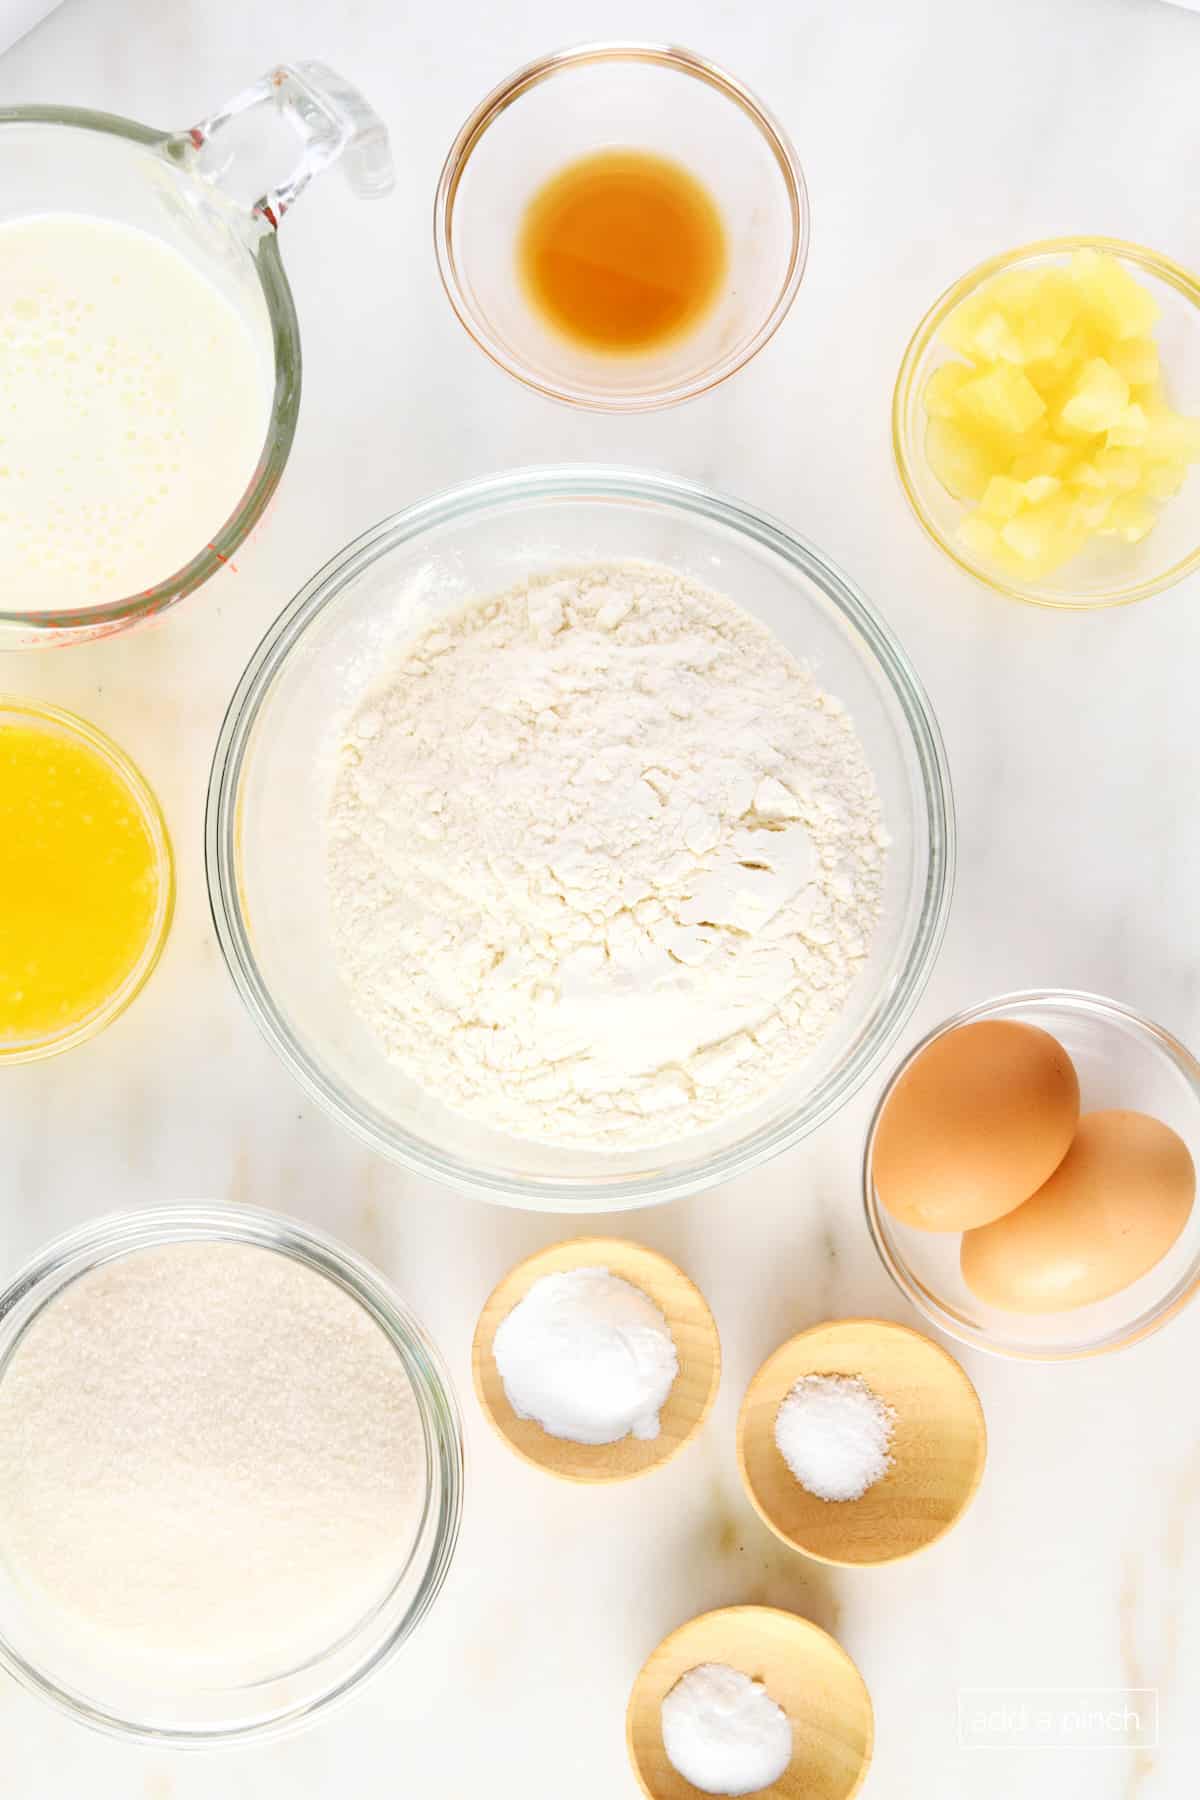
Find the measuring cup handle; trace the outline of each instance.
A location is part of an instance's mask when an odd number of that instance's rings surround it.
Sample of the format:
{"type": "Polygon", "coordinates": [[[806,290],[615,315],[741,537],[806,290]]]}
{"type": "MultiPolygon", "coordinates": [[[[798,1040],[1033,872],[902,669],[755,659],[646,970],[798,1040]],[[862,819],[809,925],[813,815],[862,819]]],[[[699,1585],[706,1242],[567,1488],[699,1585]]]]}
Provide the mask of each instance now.
{"type": "Polygon", "coordinates": [[[171,149],[184,152],[193,168],[228,192],[268,226],[275,229],[313,177],[339,160],[355,191],[363,197],[379,197],[392,189],[394,176],[387,131],[379,116],[355,88],[321,62],[279,65],[193,127],[171,140],[171,149]],[[286,167],[288,172],[263,189],[263,173],[286,167]]]}

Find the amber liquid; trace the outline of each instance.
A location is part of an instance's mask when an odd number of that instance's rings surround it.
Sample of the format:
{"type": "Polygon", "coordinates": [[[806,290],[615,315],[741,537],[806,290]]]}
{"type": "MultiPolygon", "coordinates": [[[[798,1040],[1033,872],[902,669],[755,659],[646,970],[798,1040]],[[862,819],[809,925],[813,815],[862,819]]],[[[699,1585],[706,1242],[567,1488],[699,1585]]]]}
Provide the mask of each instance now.
{"type": "Polygon", "coordinates": [[[522,279],[536,307],[554,328],[590,349],[634,353],[656,348],[696,327],[715,300],[728,262],[725,233],[718,207],[706,189],[680,164],[648,152],[619,149],[592,154],[560,170],[532,199],[523,222],[517,253],[522,279]]]}

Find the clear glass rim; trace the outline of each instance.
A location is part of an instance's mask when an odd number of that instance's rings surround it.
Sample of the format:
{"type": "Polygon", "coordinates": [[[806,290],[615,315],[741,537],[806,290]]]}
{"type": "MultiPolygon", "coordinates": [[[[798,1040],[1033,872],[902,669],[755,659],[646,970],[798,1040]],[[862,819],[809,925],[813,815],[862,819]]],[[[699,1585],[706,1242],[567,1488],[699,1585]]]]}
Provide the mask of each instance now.
{"type": "Polygon", "coordinates": [[[883,1219],[873,1180],[873,1149],[882,1113],[898,1081],[930,1044],[956,1028],[1020,1009],[1054,1006],[1082,1012],[1105,1021],[1131,1025],[1164,1050],[1184,1075],[1200,1107],[1200,1062],[1174,1035],[1129,1006],[1083,990],[1045,988],[1013,991],[962,1010],[933,1028],[907,1053],[891,1073],[878,1100],[868,1128],[862,1164],[862,1193],[868,1231],[878,1256],[898,1289],[931,1324],[965,1346],[1011,1360],[1042,1363],[1079,1360],[1132,1346],[1163,1327],[1182,1310],[1200,1289],[1200,1256],[1164,1297],[1127,1325],[1106,1332],[1093,1343],[1061,1347],[1045,1346],[1034,1349],[988,1337],[945,1303],[915,1275],[893,1245],[883,1219]]]}
{"type": "MultiPolygon", "coordinates": [[[[456,1546],[462,1515],[464,1462],[461,1420],[449,1373],[427,1334],[374,1268],[328,1234],[285,1214],[217,1202],[187,1202],[101,1216],[58,1236],[34,1255],[0,1292],[0,1334],[11,1311],[57,1279],[77,1259],[83,1262],[73,1277],[134,1251],[172,1242],[217,1240],[251,1244],[290,1256],[331,1279],[367,1309],[398,1354],[417,1399],[427,1451],[427,1488],[422,1514],[405,1565],[397,1574],[393,1590],[408,1572],[429,1525],[436,1487],[441,1491],[428,1568],[408,1610],[371,1654],[330,1690],[290,1706],[277,1715],[244,1725],[203,1730],[152,1727],[96,1707],[28,1662],[9,1643],[0,1626],[0,1665],[21,1684],[78,1720],[109,1735],[184,1748],[212,1747],[285,1736],[346,1699],[367,1677],[393,1657],[431,1607],[443,1585],[456,1546]]],[[[12,1346],[0,1361],[1,1375],[12,1346]]]]}
{"type": "Polygon", "coordinates": [[[440,174],[434,205],[434,246],[439,273],[452,309],[472,339],[498,367],[538,393],[583,409],[608,412],[647,412],[673,406],[710,390],[744,367],[773,336],[790,309],[804,274],[810,237],[810,207],[804,174],[797,153],[781,123],[743,83],[709,60],[680,46],[651,42],[615,41],[584,44],[556,51],[527,64],[496,86],[473,110],[454,139],[440,174]],[[582,385],[561,384],[542,378],[521,359],[510,355],[469,299],[460,278],[453,242],[453,214],[457,191],[469,161],[492,123],[528,90],[559,73],[595,63],[637,61],[667,67],[704,82],[738,106],[758,128],[773,155],[787,188],[792,222],[792,243],[784,280],[767,315],[745,346],[713,363],[703,374],[658,393],[606,394],[582,385]]]}
{"type": "MultiPolygon", "coordinates": [[[[192,593],[232,559],[264,511],[279,482],[294,439],[299,409],[302,367],[298,320],[274,231],[266,231],[248,246],[267,309],[274,349],[274,383],[266,436],[256,469],[236,509],[207,543],[188,563],[141,593],[97,605],[41,611],[0,607],[0,627],[11,625],[25,634],[44,635],[47,642],[63,642],[117,629],[158,613],[192,593]]],[[[44,125],[116,136],[142,147],[169,163],[173,135],[116,115],[66,106],[30,105],[0,108],[0,141],[6,126],[44,125]]]]}
{"type": "Polygon", "coordinates": [[[45,703],[0,693],[0,725],[7,720],[27,720],[36,725],[48,726],[96,754],[113,773],[134,802],[152,843],[158,887],[155,911],[142,952],[119,986],[88,1014],[55,1033],[18,1040],[0,1040],[0,1065],[35,1061],[58,1055],[97,1035],[129,1007],[150,978],[163,953],[173,917],[176,892],[175,866],[170,837],[159,801],[141,771],[124,750],[97,727],[73,712],[45,703]]]}
{"type": "Polygon", "coordinates": [[[621,1211],[688,1195],[739,1175],[788,1149],[834,1113],[867,1077],[902,1028],[925,985],[943,936],[954,883],[955,831],[951,780],[939,729],[921,682],[891,632],[857,588],[821,553],[776,520],[689,482],[655,473],[597,464],[526,468],[478,479],[424,500],[369,529],[325,565],[280,614],[254,651],[232,696],[214,750],[205,818],[206,873],[216,934],[232,978],[253,1020],[306,1092],[371,1148],[426,1176],[487,1200],[535,1210],[621,1211]],[[866,643],[903,715],[920,769],[930,852],[920,910],[907,963],[853,1053],[793,1112],[733,1145],[653,1173],[608,1178],[516,1177],[461,1161],[401,1130],[376,1110],[347,1096],[315,1063],[291,1031],[259,973],[241,905],[238,859],[241,773],[256,721],[275,678],[310,623],[359,573],[389,551],[428,530],[506,503],[571,499],[647,502],[704,518],[768,549],[816,585],[866,643]]]}
{"type": "Polygon", "coordinates": [[[1200,280],[1188,270],[1158,252],[1119,238],[1080,234],[1041,240],[996,255],[973,267],[940,295],[919,323],[902,358],[893,397],[892,416],[893,451],[900,482],[911,509],[924,532],[958,567],[983,585],[1007,598],[1049,609],[1073,612],[1105,609],[1131,604],[1168,589],[1200,567],[1200,539],[1190,553],[1156,576],[1135,583],[1119,584],[1098,593],[1071,599],[1035,585],[1024,586],[973,562],[938,526],[922,502],[913,471],[922,454],[911,438],[908,421],[914,386],[924,358],[949,314],[983,282],[1024,262],[1049,255],[1065,255],[1079,249],[1094,248],[1132,262],[1172,287],[1200,312],[1200,280]]]}

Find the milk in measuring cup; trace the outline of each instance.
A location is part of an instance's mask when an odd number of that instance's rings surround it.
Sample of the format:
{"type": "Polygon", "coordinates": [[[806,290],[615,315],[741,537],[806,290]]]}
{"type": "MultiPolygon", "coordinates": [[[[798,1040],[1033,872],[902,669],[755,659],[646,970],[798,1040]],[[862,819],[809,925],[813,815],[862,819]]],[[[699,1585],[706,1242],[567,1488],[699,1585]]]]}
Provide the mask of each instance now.
{"type": "Polygon", "coordinates": [[[68,609],[124,599],[158,585],[198,554],[234,512],[254,473],[267,436],[273,378],[247,325],[231,303],[175,250],[138,229],[82,215],[45,214],[0,224],[0,586],[5,606],[35,610],[68,609]]]}

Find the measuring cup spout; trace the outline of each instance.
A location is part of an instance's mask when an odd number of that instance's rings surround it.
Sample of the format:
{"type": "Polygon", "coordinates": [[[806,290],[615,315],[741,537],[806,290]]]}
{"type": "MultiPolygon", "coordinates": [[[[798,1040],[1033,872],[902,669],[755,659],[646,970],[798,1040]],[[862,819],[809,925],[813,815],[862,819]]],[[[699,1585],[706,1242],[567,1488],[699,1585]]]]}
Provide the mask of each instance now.
{"type": "Polygon", "coordinates": [[[395,182],[387,131],[380,117],[352,85],[319,61],[279,65],[187,131],[175,135],[168,145],[173,156],[219,187],[267,229],[275,229],[314,176],[339,161],[356,192],[369,199],[388,193],[395,182]]]}

